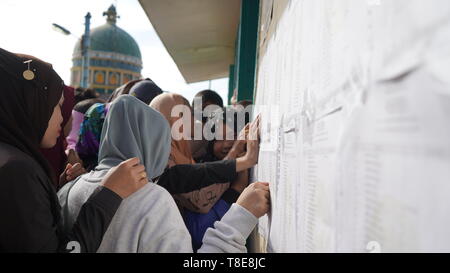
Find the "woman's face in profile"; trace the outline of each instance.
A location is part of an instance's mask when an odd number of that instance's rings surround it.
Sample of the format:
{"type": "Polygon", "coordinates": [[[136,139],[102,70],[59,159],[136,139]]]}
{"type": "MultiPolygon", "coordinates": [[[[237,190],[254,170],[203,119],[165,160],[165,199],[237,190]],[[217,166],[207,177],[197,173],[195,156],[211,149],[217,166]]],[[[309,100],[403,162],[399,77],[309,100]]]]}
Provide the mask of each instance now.
{"type": "Polygon", "coordinates": [[[219,140],[216,140],[214,143],[213,149],[214,157],[215,155],[218,159],[222,159],[226,157],[231,149],[235,141],[236,137],[234,133],[233,129],[226,125],[222,124],[219,128],[219,130],[222,130],[222,134],[219,136],[219,140]]]}
{"type": "Polygon", "coordinates": [[[40,147],[46,149],[54,147],[56,143],[58,138],[60,135],[62,130],[61,125],[63,121],[61,110],[64,100],[64,96],[61,96],[61,98],[59,102],[54,108],[53,113],[48,123],[48,126],[44,135],[41,141],[40,147]]]}

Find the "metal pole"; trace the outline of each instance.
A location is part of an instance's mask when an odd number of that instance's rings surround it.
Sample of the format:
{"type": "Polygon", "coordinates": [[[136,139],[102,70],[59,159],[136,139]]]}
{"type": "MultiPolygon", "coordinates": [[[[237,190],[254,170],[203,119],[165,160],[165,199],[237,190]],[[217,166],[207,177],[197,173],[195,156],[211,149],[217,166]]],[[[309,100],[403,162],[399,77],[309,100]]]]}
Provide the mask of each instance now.
{"type": "Polygon", "coordinates": [[[82,38],[82,73],[81,82],[80,86],[83,88],[88,88],[89,72],[89,59],[90,37],[90,24],[91,14],[88,12],[85,17],[85,30],[84,34],[82,38]]]}

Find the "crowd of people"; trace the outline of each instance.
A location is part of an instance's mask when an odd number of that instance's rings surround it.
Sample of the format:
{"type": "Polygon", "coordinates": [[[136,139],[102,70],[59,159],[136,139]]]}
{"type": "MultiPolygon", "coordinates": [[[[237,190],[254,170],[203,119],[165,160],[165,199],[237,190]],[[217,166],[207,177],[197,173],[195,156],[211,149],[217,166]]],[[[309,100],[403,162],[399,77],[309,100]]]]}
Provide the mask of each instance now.
{"type": "MultiPolygon", "coordinates": [[[[73,88],[65,84],[49,63],[28,55],[12,53],[0,48],[0,80],[2,84],[0,104],[0,218],[4,219],[0,227],[0,252],[65,252],[73,250],[72,245],[78,245],[81,252],[247,252],[246,241],[258,219],[270,210],[269,183],[259,182],[249,183],[249,170],[258,163],[260,117],[250,122],[250,115],[239,107],[225,107],[222,98],[213,90],[203,90],[196,95],[192,104],[180,94],[164,91],[148,78],[131,81],[116,89],[106,101],[92,89],[73,88]],[[208,128],[214,137],[204,137],[203,132],[208,128]],[[189,112],[176,112],[180,105],[189,112]],[[243,123],[237,118],[241,113],[245,117],[243,123]],[[202,133],[200,139],[196,134],[198,128],[202,133]]],[[[236,106],[248,106],[251,101],[235,102],[236,106]]]]}

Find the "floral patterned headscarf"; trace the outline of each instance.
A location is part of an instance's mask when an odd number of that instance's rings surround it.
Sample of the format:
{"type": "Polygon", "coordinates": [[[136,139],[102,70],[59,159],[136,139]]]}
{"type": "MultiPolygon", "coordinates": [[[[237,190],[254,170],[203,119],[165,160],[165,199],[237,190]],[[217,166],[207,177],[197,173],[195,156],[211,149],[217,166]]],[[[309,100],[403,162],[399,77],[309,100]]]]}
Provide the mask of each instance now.
{"type": "Polygon", "coordinates": [[[109,103],[97,103],[92,105],[89,109],[85,114],[84,120],[81,125],[79,135],[79,139],[76,145],[76,150],[80,157],[84,161],[84,166],[87,170],[91,170],[97,165],[98,161],[98,156],[100,143],[100,139],[102,131],[104,121],[109,109],[109,103]]]}

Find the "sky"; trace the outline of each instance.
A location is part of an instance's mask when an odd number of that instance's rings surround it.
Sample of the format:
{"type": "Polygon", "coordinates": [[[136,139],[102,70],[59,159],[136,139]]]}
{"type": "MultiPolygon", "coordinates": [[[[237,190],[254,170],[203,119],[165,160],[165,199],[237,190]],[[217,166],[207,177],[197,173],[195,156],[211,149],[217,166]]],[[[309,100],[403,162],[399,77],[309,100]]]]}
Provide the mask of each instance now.
{"type": "Polygon", "coordinates": [[[137,0],[4,0],[0,0],[0,47],[9,51],[32,55],[52,64],[55,70],[66,83],[70,83],[70,69],[72,65],[72,55],[75,44],[84,31],[84,17],[87,12],[91,12],[91,29],[106,23],[106,17],[101,16],[112,3],[116,6],[119,17],[117,25],[129,33],[138,42],[141,51],[143,64],[142,76],[150,78],[164,90],[182,94],[190,101],[197,92],[210,87],[221,95],[226,103],[228,91],[228,78],[190,84],[186,84],[181,74],[156,33],[144,11],[137,0]],[[67,36],[53,29],[52,23],[56,23],[71,31],[73,35],[67,36]]]}

